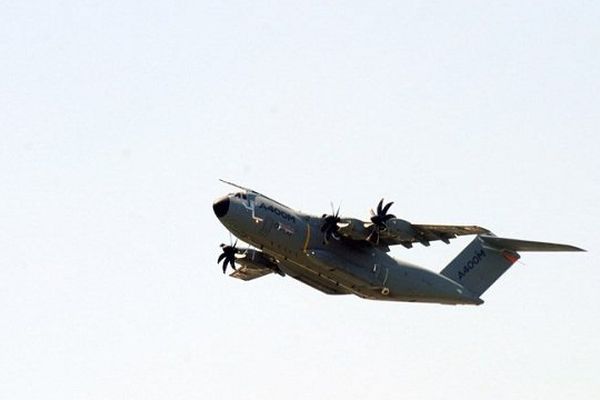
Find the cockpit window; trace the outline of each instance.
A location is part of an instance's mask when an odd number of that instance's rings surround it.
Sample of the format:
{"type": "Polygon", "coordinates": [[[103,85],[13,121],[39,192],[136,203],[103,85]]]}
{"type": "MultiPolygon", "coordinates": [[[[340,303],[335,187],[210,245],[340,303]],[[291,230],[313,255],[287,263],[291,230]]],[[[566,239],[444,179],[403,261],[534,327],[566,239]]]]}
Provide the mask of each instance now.
{"type": "Polygon", "coordinates": [[[235,192],[234,197],[243,199],[244,200],[245,200],[247,199],[247,195],[244,193],[236,193],[235,192]]]}

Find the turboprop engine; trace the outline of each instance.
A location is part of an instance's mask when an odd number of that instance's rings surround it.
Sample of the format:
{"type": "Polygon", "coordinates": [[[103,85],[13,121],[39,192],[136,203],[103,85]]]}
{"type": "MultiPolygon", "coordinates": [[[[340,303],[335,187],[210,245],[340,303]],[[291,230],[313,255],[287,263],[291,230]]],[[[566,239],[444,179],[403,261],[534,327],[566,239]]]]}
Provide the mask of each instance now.
{"type": "Polygon", "coordinates": [[[415,239],[417,236],[417,232],[411,223],[405,220],[401,219],[394,218],[387,222],[387,235],[391,236],[400,240],[404,240],[409,241],[415,239]]]}
{"type": "Polygon", "coordinates": [[[341,219],[335,214],[336,219],[328,222],[335,225],[335,231],[345,236],[354,240],[365,240],[376,244],[380,244],[380,239],[393,238],[395,242],[400,241],[406,247],[411,247],[413,241],[419,237],[420,233],[410,222],[398,218],[394,215],[388,212],[393,203],[392,201],[384,205],[384,199],[381,199],[378,204],[375,210],[371,209],[371,215],[370,222],[364,222],[360,220],[351,218],[345,219],[341,219]]]}
{"type": "Polygon", "coordinates": [[[283,276],[285,275],[279,268],[276,262],[274,262],[272,258],[260,251],[252,249],[247,249],[243,257],[237,259],[236,262],[245,267],[249,269],[258,270],[268,270],[279,274],[283,276]]]}
{"type": "Polygon", "coordinates": [[[284,272],[280,269],[277,263],[268,255],[260,251],[252,249],[241,250],[232,245],[228,246],[222,245],[223,252],[219,257],[218,262],[223,261],[223,271],[225,274],[227,265],[230,264],[235,271],[230,276],[244,280],[249,280],[274,272],[282,276],[285,276],[284,272]],[[234,268],[236,263],[239,268],[234,268]]]}
{"type": "MultiPolygon", "coordinates": [[[[337,223],[339,233],[353,240],[368,240],[372,235],[374,227],[373,224],[366,223],[358,219],[350,218],[344,218],[343,220],[337,223]]],[[[411,223],[405,220],[397,218],[392,218],[386,222],[385,228],[379,230],[379,234],[383,237],[392,237],[404,241],[410,241],[415,239],[418,234],[411,223]]]]}
{"type": "Polygon", "coordinates": [[[364,222],[358,219],[352,218],[344,218],[343,220],[337,223],[337,231],[344,236],[354,240],[366,240],[370,234],[371,230],[365,226],[364,222]]]}

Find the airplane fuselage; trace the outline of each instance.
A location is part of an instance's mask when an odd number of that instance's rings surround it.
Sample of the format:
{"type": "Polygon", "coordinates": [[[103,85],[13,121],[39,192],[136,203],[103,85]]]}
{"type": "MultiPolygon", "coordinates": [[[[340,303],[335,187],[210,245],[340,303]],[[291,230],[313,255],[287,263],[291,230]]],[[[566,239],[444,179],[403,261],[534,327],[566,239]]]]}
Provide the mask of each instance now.
{"type": "Polygon", "coordinates": [[[340,236],[326,242],[321,231],[322,218],[302,213],[260,194],[249,192],[240,192],[218,199],[213,206],[216,215],[226,228],[239,238],[278,260],[280,269],[288,275],[324,292],[331,294],[354,294],[363,298],[383,300],[442,303],[447,304],[480,304],[484,302],[458,283],[444,276],[409,263],[392,258],[384,251],[368,242],[359,242],[340,236]]]}

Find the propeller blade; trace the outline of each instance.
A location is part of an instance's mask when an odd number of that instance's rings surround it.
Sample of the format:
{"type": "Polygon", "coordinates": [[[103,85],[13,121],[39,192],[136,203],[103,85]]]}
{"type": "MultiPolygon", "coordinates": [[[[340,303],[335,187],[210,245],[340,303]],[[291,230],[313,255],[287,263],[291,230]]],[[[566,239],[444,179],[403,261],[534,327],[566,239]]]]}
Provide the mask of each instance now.
{"type": "Polygon", "coordinates": [[[395,202],[390,202],[384,205],[384,199],[382,198],[377,205],[376,212],[371,209],[371,233],[368,235],[367,240],[376,243],[374,244],[379,244],[380,237],[380,233],[387,229],[387,222],[391,219],[396,218],[396,216],[392,214],[388,214],[389,210],[394,203],[395,202]]]}
{"type": "Polygon", "coordinates": [[[226,272],[227,264],[228,260],[226,259],[223,263],[223,268],[222,266],[223,274],[227,273],[226,272]]]}
{"type": "Polygon", "coordinates": [[[382,198],[378,204],[377,207],[377,215],[381,215],[382,213],[382,207],[384,199],[382,198]]]}
{"type": "Polygon", "coordinates": [[[234,261],[236,259],[233,257],[231,258],[229,258],[228,261],[230,264],[232,269],[236,271],[237,271],[237,267],[236,269],[234,261]]]}
{"type": "Polygon", "coordinates": [[[221,244],[222,252],[219,256],[217,262],[219,263],[223,260],[222,268],[224,273],[226,273],[227,267],[230,264],[232,269],[237,270],[235,263],[236,257],[234,256],[240,252],[235,246],[237,243],[237,238],[233,245],[229,245],[221,244]]]}
{"type": "Polygon", "coordinates": [[[328,243],[330,238],[337,238],[336,234],[339,228],[337,224],[341,221],[339,215],[341,204],[336,211],[334,208],[333,201],[329,204],[331,205],[332,213],[331,215],[323,214],[321,218],[322,218],[322,222],[319,230],[323,233],[323,243],[326,244],[328,243]]]}
{"type": "Polygon", "coordinates": [[[368,236],[366,240],[370,242],[374,242],[376,244],[380,243],[379,242],[379,228],[375,225],[374,224],[373,228],[368,236]]]}
{"type": "Polygon", "coordinates": [[[393,204],[393,202],[388,203],[383,209],[382,212],[383,215],[387,214],[387,212],[389,209],[393,204]]]}

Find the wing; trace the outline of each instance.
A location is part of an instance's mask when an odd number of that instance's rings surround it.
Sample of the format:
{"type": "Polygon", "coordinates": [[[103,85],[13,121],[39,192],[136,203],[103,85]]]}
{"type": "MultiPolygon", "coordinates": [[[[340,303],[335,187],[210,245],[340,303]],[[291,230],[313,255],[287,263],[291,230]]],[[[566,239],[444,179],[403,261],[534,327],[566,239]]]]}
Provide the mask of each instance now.
{"type": "Polygon", "coordinates": [[[450,239],[465,235],[488,234],[489,230],[479,226],[469,225],[441,225],[419,224],[411,224],[413,235],[394,234],[397,233],[392,229],[387,229],[380,233],[380,243],[387,245],[393,245],[400,244],[407,248],[411,248],[414,243],[420,243],[425,246],[429,246],[431,241],[440,240],[449,245],[450,239]]]}
{"type": "Polygon", "coordinates": [[[239,267],[230,274],[230,276],[236,278],[247,281],[261,277],[274,272],[283,276],[284,274],[279,268],[277,260],[273,257],[260,251],[252,249],[247,249],[241,257],[236,258],[235,262],[239,267]]]}
{"type": "Polygon", "coordinates": [[[414,224],[398,218],[393,218],[388,221],[384,229],[379,228],[371,222],[367,222],[351,218],[344,218],[338,224],[338,233],[347,238],[356,241],[369,242],[385,249],[391,245],[402,245],[407,248],[411,248],[414,243],[420,243],[428,247],[431,241],[439,240],[448,243],[450,239],[465,235],[486,234],[491,232],[483,227],[468,225],[446,225],[414,224]]]}
{"type": "Polygon", "coordinates": [[[283,276],[286,274],[318,290],[327,294],[334,295],[350,294],[350,292],[331,280],[324,277],[320,274],[313,272],[307,272],[305,268],[301,268],[290,262],[284,260],[280,261],[273,257],[265,253],[255,250],[249,249],[244,253],[243,257],[236,258],[235,262],[238,266],[237,270],[233,271],[230,276],[241,280],[248,281],[273,273],[277,273],[283,276]]]}
{"type": "Polygon", "coordinates": [[[273,270],[266,268],[254,268],[244,265],[243,265],[229,275],[232,277],[237,278],[242,280],[247,281],[264,276],[273,272],[273,270]]]}

